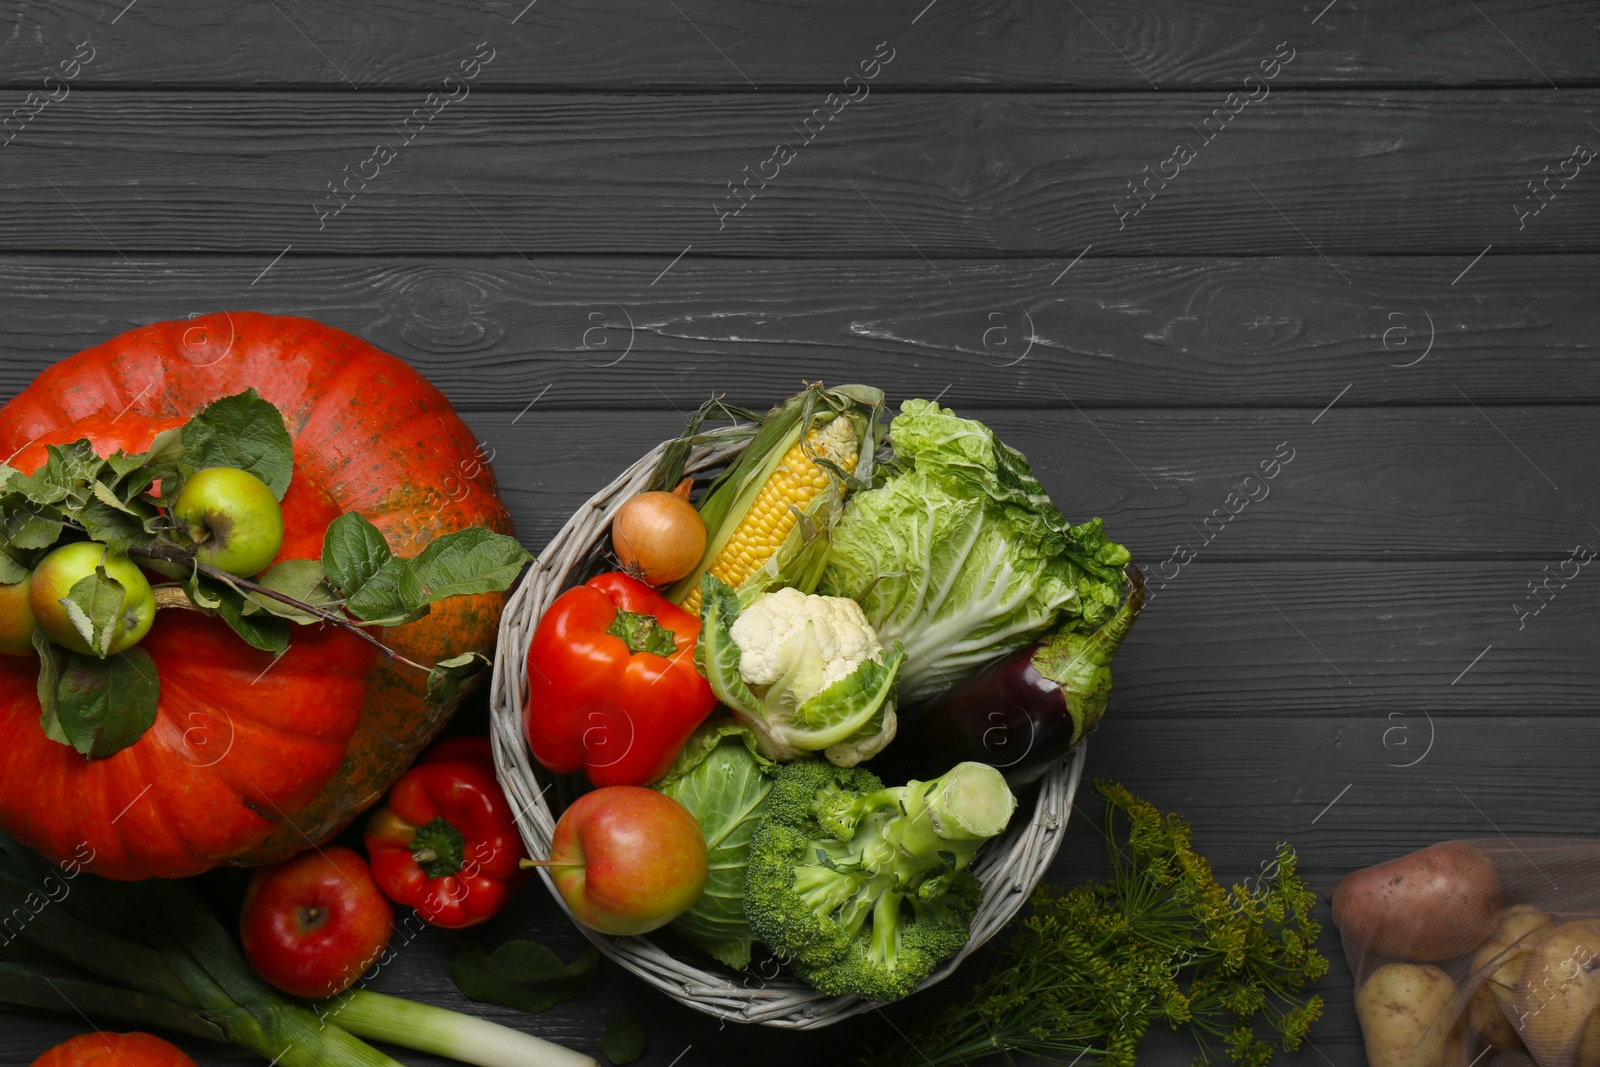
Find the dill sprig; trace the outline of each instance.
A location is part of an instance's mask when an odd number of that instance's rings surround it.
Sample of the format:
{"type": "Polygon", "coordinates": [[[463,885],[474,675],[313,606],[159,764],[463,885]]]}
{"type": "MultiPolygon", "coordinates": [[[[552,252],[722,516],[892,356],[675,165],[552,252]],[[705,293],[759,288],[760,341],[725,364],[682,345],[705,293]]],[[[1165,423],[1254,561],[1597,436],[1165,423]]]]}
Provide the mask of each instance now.
{"type": "Polygon", "coordinates": [[[873,1067],[943,1067],[1018,1053],[1057,1064],[1098,1061],[1097,1067],[1134,1067],[1136,1045],[1153,1023],[1189,1029],[1198,1045],[1197,1064],[1210,1064],[1218,1044],[1239,1067],[1263,1067],[1277,1050],[1295,1050],[1321,1012],[1322,999],[1299,991],[1325,973],[1328,962],[1313,948],[1321,927],[1308,915],[1316,897],[1297,875],[1294,849],[1281,843],[1268,872],[1253,887],[1217,885],[1208,862],[1192,850],[1189,825],[1177,815],[1164,814],[1115,783],[1096,781],[1096,790],[1106,801],[1106,833],[1114,875],[1109,882],[1084,884],[1068,890],[1042,883],[1031,897],[1032,913],[1014,929],[992,974],[964,1002],[951,1006],[907,1042],[872,1050],[860,1061],[873,1067]]]}

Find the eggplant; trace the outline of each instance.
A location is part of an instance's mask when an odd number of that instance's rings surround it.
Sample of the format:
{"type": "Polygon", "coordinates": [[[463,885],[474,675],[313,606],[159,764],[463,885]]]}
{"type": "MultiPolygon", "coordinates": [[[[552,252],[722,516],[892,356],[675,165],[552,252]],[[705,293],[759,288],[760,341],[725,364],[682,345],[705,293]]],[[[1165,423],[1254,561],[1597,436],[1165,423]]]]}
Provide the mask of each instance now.
{"type": "Polygon", "coordinates": [[[929,779],[964,761],[984,762],[1000,769],[1013,790],[1038,779],[1097,726],[1109,702],[1112,685],[1110,661],[1137,618],[1146,598],[1142,574],[1130,564],[1125,571],[1131,590],[1117,614],[1092,634],[1056,633],[1000,659],[900,725],[900,738],[886,751],[912,778],[929,779]]]}

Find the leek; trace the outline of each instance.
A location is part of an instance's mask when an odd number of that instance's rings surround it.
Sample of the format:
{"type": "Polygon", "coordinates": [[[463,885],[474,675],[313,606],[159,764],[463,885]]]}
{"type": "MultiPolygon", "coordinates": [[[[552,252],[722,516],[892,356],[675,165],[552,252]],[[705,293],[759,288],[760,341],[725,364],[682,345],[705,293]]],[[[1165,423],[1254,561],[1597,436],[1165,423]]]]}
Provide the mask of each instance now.
{"type": "Polygon", "coordinates": [[[331,1001],[327,1016],[336,1018],[340,1027],[354,1035],[375,1039],[485,1067],[595,1067],[596,1059],[544,1040],[481,1018],[474,1018],[446,1009],[362,990],[352,990],[331,1001]]]}

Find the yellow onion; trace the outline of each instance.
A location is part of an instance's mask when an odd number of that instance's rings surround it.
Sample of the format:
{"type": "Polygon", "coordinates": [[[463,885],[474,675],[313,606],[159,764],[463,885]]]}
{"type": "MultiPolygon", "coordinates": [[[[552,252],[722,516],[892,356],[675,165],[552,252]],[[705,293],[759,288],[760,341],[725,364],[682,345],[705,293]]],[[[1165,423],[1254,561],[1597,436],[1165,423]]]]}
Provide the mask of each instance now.
{"type": "Polygon", "coordinates": [[[613,520],[612,529],[613,551],[626,572],[654,586],[674,582],[690,573],[700,561],[705,550],[707,532],[703,520],[688,499],[692,478],[684,478],[673,492],[655,491],[636,495],[621,506],[613,520]]]}

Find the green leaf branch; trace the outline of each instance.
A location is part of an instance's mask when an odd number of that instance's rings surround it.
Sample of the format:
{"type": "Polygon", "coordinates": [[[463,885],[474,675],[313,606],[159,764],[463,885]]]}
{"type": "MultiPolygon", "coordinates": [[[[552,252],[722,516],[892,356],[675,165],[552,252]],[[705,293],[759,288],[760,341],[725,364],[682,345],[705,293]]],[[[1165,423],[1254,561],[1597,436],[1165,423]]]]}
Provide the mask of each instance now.
{"type": "MultiPolygon", "coordinates": [[[[239,593],[243,597],[260,598],[289,610],[280,614],[269,606],[262,609],[289,621],[324,622],[338,626],[370,644],[392,660],[425,671],[432,668],[405,657],[362,628],[366,624],[352,619],[341,611],[331,609],[300,599],[256,581],[236,576],[193,558],[192,549],[169,543],[134,547],[130,553],[134,557],[160,563],[176,563],[192,567],[199,574],[239,593]]],[[[210,614],[223,614],[222,605],[225,601],[213,592],[209,603],[204,589],[192,592],[182,586],[161,586],[158,590],[182,590],[183,605],[170,593],[158,598],[158,607],[189,607],[210,614]]],[[[260,600],[251,599],[251,603],[260,605],[260,600]]]]}
{"type": "Polygon", "coordinates": [[[250,578],[224,569],[229,560],[205,552],[207,529],[185,520],[178,502],[186,484],[204,469],[227,468],[249,474],[281,502],[294,477],[294,446],[281,412],[252,389],[215,401],[185,424],[158,433],[144,453],[99,456],[90,440],[46,446],[44,461],[30,474],[0,463],[0,586],[20,585],[58,547],[86,539],[103,549],[100,566],[74,583],[60,601],[70,631],[55,634],[62,647],[36,630],[31,644],[40,661],[38,689],[42,727],[48,736],[92,758],[109,755],[132,743],[154,722],[159,692],[157,673],[149,654],[131,646],[143,633],[127,634],[129,582],[145,585],[136,568],[118,572],[111,561],[125,556],[173,581],[150,588],[156,609],[193,609],[217,618],[252,647],[277,655],[288,649],[292,625],[333,625],[353,634],[394,662],[428,673],[427,698],[446,701],[489,662],[482,654],[468,651],[430,666],[402,655],[369,629],[398,626],[422,618],[442,599],[508,590],[532,557],[512,538],[478,526],[436,537],[412,557],[396,556],[381,530],[359,513],[341,515],[328,525],[319,559],[285,560],[250,578]]]}

